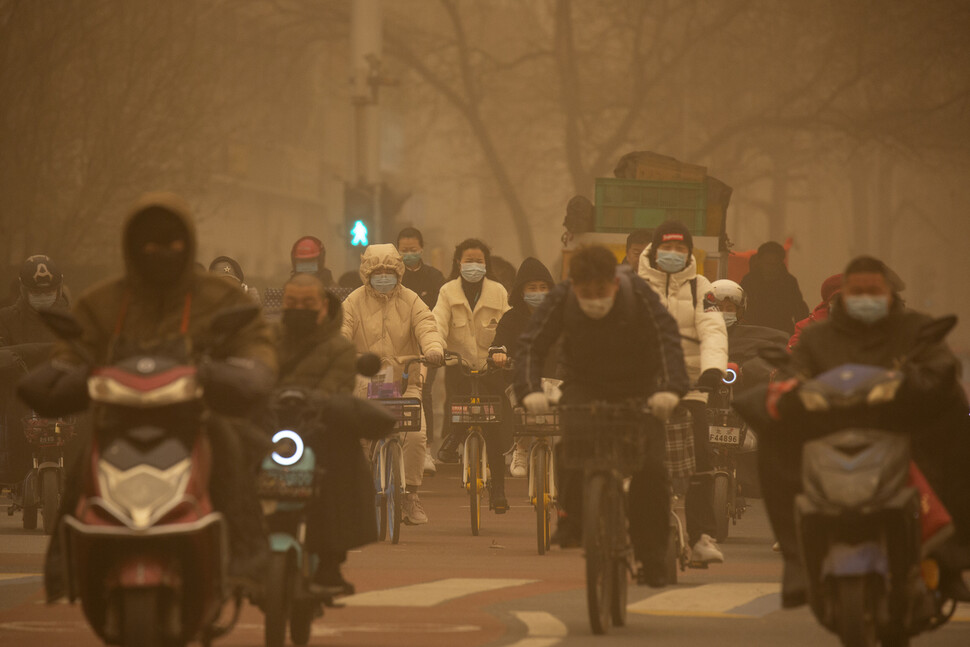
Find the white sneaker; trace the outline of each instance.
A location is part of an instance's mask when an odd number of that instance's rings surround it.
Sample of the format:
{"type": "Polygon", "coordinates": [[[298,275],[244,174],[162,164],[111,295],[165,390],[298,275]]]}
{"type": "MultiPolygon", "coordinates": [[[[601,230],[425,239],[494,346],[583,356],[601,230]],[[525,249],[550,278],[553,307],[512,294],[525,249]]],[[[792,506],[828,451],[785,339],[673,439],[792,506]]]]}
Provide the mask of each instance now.
{"type": "Polygon", "coordinates": [[[517,445],[514,450],[510,466],[510,475],[513,477],[523,477],[527,476],[528,470],[528,462],[529,454],[528,450],[519,448],[517,445]]]}
{"type": "Polygon", "coordinates": [[[428,523],[429,520],[417,493],[409,492],[405,494],[405,499],[402,509],[402,517],[404,521],[410,525],[420,525],[428,523]]]}
{"type": "Polygon", "coordinates": [[[701,538],[692,548],[691,560],[695,562],[706,563],[723,563],[724,559],[722,552],[718,548],[714,539],[709,534],[702,534],[701,538]]]}
{"type": "Polygon", "coordinates": [[[428,446],[425,453],[424,460],[423,471],[425,475],[436,475],[436,464],[431,454],[430,446],[428,446]]]}

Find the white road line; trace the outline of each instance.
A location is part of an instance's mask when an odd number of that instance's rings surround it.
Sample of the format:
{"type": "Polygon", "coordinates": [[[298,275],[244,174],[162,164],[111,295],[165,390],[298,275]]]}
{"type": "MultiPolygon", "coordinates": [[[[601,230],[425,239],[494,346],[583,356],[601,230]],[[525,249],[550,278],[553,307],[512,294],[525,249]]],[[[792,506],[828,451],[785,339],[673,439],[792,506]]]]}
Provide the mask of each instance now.
{"type": "Polygon", "coordinates": [[[345,598],[342,602],[348,606],[430,607],[444,602],[474,594],[498,589],[525,585],[537,581],[526,579],[491,579],[452,578],[390,589],[367,592],[345,598]]]}
{"type": "Polygon", "coordinates": [[[710,617],[757,617],[761,614],[737,612],[733,610],[779,592],[780,586],[776,581],[768,583],[720,583],[670,590],[647,598],[628,607],[629,612],[652,615],[676,615],[710,617]]]}
{"type": "Polygon", "coordinates": [[[553,615],[545,612],[516,611],[512,614],[527,627],[527,636],[512,644],[507,647],[553,647],[569,634],[566,625],[553,615]]]}

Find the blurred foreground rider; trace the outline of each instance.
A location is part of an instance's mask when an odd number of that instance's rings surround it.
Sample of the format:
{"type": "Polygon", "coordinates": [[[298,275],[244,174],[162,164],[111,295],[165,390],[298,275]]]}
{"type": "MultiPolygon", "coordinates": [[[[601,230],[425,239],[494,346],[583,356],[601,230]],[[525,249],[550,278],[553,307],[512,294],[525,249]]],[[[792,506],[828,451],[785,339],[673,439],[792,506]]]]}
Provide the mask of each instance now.
{"type": "MultiPolygon", "coordinates": [[[[912,456],[954,519],[957,543],[963,546],[964,554],[946,565],[961,568],[970,566],[965,554],[970,542],[970,427],[967,399],[957,381],[959,362],[944,342],[920,349],[917,337],[922,327],[932,320],[928,316],[904,308],[895,291],[887,268],[880,260],[861,256],[850,262],[843,275],[841,293],[833,299],[829,318],[805,329],[799,342],[793,347],[791,368],[800,379],[777,383],[765,401],[761,392],[753,392],[735,405],[760,435],[759,464],[766,508],[785,560],[782,588],[782,606],[791,608],[806,602],[805,578],[799,555],[794,516],[794,498],[801,490],[802,443],[835,430],[827,418],[807,418],[797,395],[801,379],[810,379],[847,363],[902,369],[905,378],[896,397],[880,420],[891,422],[891,430],[912,434],[912,456]]],[[[967,589],[956,578],[942,583],[956,599],[970,599],[967,589]]]]}
{"type": "MultiPolygon", "coordinates": [[[[540,386],[544,362],[558,339],[562,338],[563,383],[561,403],[568,405],[597,401],[623,402],[632,398],[645,399],[653,415],[665,422],[689,387],[677,325],[655,294],[645,282],[625,270],[617,271],[615,257],[604,247],[586,247],[570,259],[569,280],[557,285],[538,307],[526,332],[521,337],[515,376],[516,397],[533,413],[548,411],[549,404],[540,386]]],[[[637,581],[652,586],[666,585],[665,553],[669,534],[670,494],[664,462],[664,434],[650,434],[642,468],[634,474],[629,491],[629,529],[636,559],[642,564],[637,581]]],[[[582,529],[582,470],[562,470],[561,509],[557,535],[562,547],[580,545],[582,529]]]]}
{"type": "MultiPolygon", "coordinates": [[[[359,438],[347,428],[333,426],[315,435],[313,443],[322,468],[318,492],[307,516],[307,547],[319,557],[320,563],[313,579],[314,584],[333,594],[352,594],[355,588],[343,578],[340,568],[349,550],[377,540],[373,499],[374,493],[369,469],[360,449],[359,438]]],[[[280,386],[296,386],[326,395],[351,394],[355,386],[357,353],[353,343],[341,335],[343,312],[339,299],[328,291],[315,275],[297,273],[284,285],[280,337],[280,386]]]]}
{"type": "MultiPolygon", "coordinates": [[[[199,362],[213,316],[226,309],[253,305],[237,285],[195,267],[196,235],[187,204],[172,194],[149,194],[133,210],[124,227],[122,241],[126,270],[123,276],[98,284],[79,298],[72,311],[83,330],[77,343],[89,357],[83,358],[70,342],[57,341],[52,361],[41,366],[21,383],[20,394],[40,415],[57,416],[84,409],[88,404],[86,379],[93,365],[110,365],[126,357],[143,353],[158,353],[186,362],[199,362]]],[[[211,415],[204,424],[213,447],[210,491],[214,507],[226,515],[230,548],[230,575],[255,580],[269,551],[251,478],[244,478],[244,461],[238,431],[243,421],[231,421],[221,415],[211,415]]],[[[244,404],[257,404],[272,389],[277,369],[276,353],[267,325],[258,316],[213,352],[212,362],[202,368],[206,400],[216,413],[246,416],[244,404]]],[[[59,541],[56,530],[48,552],[46,582],[48,599],[61,597],[59,541]]],[[[60,513],[73,512],[79,498],[84,460],[70,467],[60,513]]],[[[97,430],[99,411],[92,410],[97,430]]],[[[82,458],[91,452],[80,451],[82,458]]]]}

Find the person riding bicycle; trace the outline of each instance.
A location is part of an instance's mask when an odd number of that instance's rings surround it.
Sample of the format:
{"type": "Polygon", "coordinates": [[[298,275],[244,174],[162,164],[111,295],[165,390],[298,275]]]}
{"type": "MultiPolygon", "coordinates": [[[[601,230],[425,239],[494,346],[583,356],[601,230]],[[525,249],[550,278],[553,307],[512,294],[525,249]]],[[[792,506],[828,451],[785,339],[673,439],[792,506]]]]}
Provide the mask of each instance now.
{"type": "MultiPolygon", "coordinates": [[[[692,383],[711,390],[719,384],[727,367],[728,357],[727,331],[723,317],[716,312],[705,312],[703,297],[709,290],[709,280],[697,272],[697,264],[693,256],[692,234],[682,222],[670,220],[655,228],[653,243],[645,249],[640,258],[639,276],[651,286],[678,324],[688,371],[692,383]]],[[[692,561],[696,563],[722,563],[724,557],[713,538],[716,533],[716,522],[713,504],[713,489],[709,481],[699,474],[713,471],[706,406],[708,393],[693,389],[684,399],[683,405],[690,412],[696,465],[695,475],[691,477],[686,497],[686,517],[692,561]]]]}
{"type": "Polygon", "coordinates": [[[769,389],[750,392],[735,402],[737,409],[759,433],[759,465],[766,509],[784,558],[782,589],[782,607],[794,607],[806,603],[805,574],[800,560],[794,515],[794,499],[801,490],[801,451],[804,441],[827,433],[819,419],[807,420],[797,394],[802,380],[810,379],[847,363],[902,369],[904,380],[884,420],[895,430],[911,434],[913,458],[954,519],[956,547],[943,558],[950,575],[941,584],[954,599],[970,600],[970,592],[955,574],[970,565],[970,496],[970,423],[967,398],[958,382],[959,362],[944,341],[922,347],[918,339],[921,328],[932,320],[926,315],[904,308],[896,292],[889,268],[879,259],[863,256],[850,261],[843,274],[840,294],[833,299],[828,319],[806,328],[791,353],[790,373],[799,377],[776,382],[769,389]]]}
{"type": "Polygon", "coordinates": [[[17,383],[27,372],[48,359],[55,339],[54,335],[42,322],[38,314],[39,309],[66,309],[68,305],[63,290],[63,276],[54,261],[45,255],[32,255],[24,261],[19,272],[19,298],[13,305],[0,309],[0,416],[8,421],[0,430],[0,449],[5,450],[7,458],[6,465],[0,465],[0,480],[20,483],[32,466],[32,452],[24,437],[19,420],[29,413],[16,398],[14,393],[17,383]]]}
{"type": "MultiPolygon", "coordinates": [[[[499,322],[509,308],[507,291],[500,283],[490,277],[492,269],[491,251],[485,243],[476,239],[467,239],[456,246],[453,258],[451,279],[442,286],[433,313],[447,349],[458,353],[474,369],[484,368],[489,360],[489,354],[499,322]]],[[[486,432],[487,461],[492,466],[490,507],[498,513],[504,513],[509,509],[504,489],[504,452],[510,443],[504,443],[499,430],[492,425],[486,432]]],[[[444,416],[442,432],[443,441],[438,452],[438,460],[444,463],[458,463],[457,447],[462,440],[461,431],[453,431],[449,416],[444,416]]],[[[445,372],[447,397],[471,394],[471,378],[464,376],[460,366],[447,366],[445,372]]],[[[504,391],[500,378],[490,376],[480,384],[483,394],[501,395],[504,391]]]]}
{"type": "Polygon", "coordinates": [[[217,256],[209,265],[208,271],[234,281],[242,288],[244,292],[254,300],[257,304],[262,305],[262,300],[261,295],[257,289],[245,283],[245,277],[241,266],[234,258],[227,256],[217,256]]]}
{"type": "MultiPolygon", "coordinates": [[[[320,486],[307,514],[307,547],[319,558],[319,565],[313,577],[313,584],[326,590],[349,595],[355,591],[353,585],[345,580],[340,570],[349,550],[376,541],[377,533],[373,508],[374,492],[369,468],[360,450],[359,436],[350,429],[334,427],[316,435],[313,442],[323,469],[320,486]]],[[[296,386],[324,395],[352,394],[355,388],[357,351],[353,343],[341,334],[343,311],[340,300],[326,289],[318,277],[312,274],[296,274],[284,285],[279,339],[280,387],[296,386]]]]}
{"type": "MultiPolygon", "coordinates": [[[[254,305],[238,286],[196,267],[196,235],[189,209],[181,198],[164,192],[145,195],[131,211],[122,232],[125,275],[99,284],[84,293],[73,306],[73,313],[83,332],[76,343],[58,339],[50,362],[44,363],[22,381],[18,393],[41,415],[54,417],[86,409],[89,403],[86,381],[92,366],[109,365],[129,356],[154,352],[197,364],[210,336],[209,323],[219,311],[254,305]]],[[[244,478],[244,458],[236,420],[226,417],[244,415],[246,405],[257,405],[272,389],[277,371],[277,356],[267,324],[259,316],[226,339],[210,363],[202,368],[207,401],[214,411],[205,424],[214,450],[210,489],[213,506],[226,516],[230,551],[230,575],[257,581],[268,554],[268,545],[252,478],[244,478]]],[[[57,530],[48,550],[45,583],[49,600],[63,595],[60,573],[60,549],[57,530]]],[[[83,459],[69,466],[59,515],[73,512],[82,491],[83,459]]],[[[89,457],[90,450],[81,450],[79,458],[89,457]]]]}
{"type": "MultiPolygon", "coordinates": [[[[378,374],[392,377],[386,382],[399,383],[404,368],[395,358],[423,354],[432,365],[440,364],[443,358],[443,345],[435,317],[416,293],[400,284],[406,270],[402,257],[393,244],[369,245],[361,257],[360,276],[364,284],[349,295],[343,304],[342,334],[353,342],[359,352],[372,352],[381,358],[384,371],[378,374]]],[[[418,493],[423,480],[427,441],[426,421],[422,420],[421,429],[405,433],[403,444],[406,496],[402,508],[403,521],[413,525],[429,523],[418,493]]],[[[421,379],[412,379],[402,397],[422,399],[421,379]]],[[[367,397],[367,385],[358,390],[359,397],[367,397]]]]}
{"type": "MultiPolygon", "coordinates": [[[[515,283],[509,297],[511,309],[504,314],[499,322],[490,352],[493,363],[499,367],[504,367],[510,357],[515,363],[518,353],[518,341],[521,335],[527,328],[533,314],[555,285],[550,272],[537,258],[529,257],[524,260],[517,272],[515,283]]],[[[515,444],[509,471],[512,477],[523,477],[527,475],[530,445],[528,437],[520,437],[515,444]]],[[[550,353],[543,370],[543,377],[552,378],[556,377],[557,359],[554,353],[550,353]]],[[[511,411],[507,411],[503,418],[503,424],[511,425],[511,411]]]]}
{"type": "MultiPolygon", "coordinates": [[[[555,286],[537,309],[525,333],[521,336],[515,375],[515,394],[530,412],[543,413],[550,407],[541,387],[544,362],[560,339],[563,369],[562,404],[580,404],[595,401],[625,402],[631,399],[645,399],[652,415],[665,422],[689,387],[677,324],[648,285],[626,269],[618,269],[614,255],[604,247],[592,246],[581,249],[570,260],[569,279],[555,286]]],[[[636,559],[642,564],[637,581],[653,586],[663,586],[667,582],[664,561],[669,533],[670,498],[667,474],[663,465],[664,441],[662,433],[649,437],[650,446],[640,470],[636,472],[630,485],[630,533],[636,559]]],[[[564,547],[580,545],[582,522],[582,471],[563,469],[560,478],[560,516],[557,531],[559,544],[564,547]]]]}
{"type": "Polygon", "coordinates": [[[788,340],[787,335],[777,329],[745,324],[745,315],[747,299],[743,288],[735,282],[728,279],[721,279],[711,283],[709,291],[704,296],[705,310],[721,312],[727,328],[729,361],[738,365],[744,377],[739,393],[759,384],[767,383],[774,368],[758,355],[761,349],[767,347],[785,348],[788,340]]]}

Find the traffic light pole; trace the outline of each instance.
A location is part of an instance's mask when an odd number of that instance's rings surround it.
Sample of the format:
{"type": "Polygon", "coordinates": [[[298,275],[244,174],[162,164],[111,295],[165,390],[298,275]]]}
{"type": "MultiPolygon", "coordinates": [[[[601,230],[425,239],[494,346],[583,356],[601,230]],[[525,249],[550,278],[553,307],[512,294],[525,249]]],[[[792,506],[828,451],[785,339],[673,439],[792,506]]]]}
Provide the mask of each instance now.
{"type": "Polygon", "coordinates": [[[381,229],[381,179],[380,157],[381,122],[379,100],[379,90],[382,83],[381,67],[382,47],[382,14],[380,0],[353,0],[351,20],[352,94],[355,124],[354,163],[355,179],[358,186],[365,185],[370,187],[373,200],[373,213],[369,238],[371,242],[384,242],[383,233],[381,229]]]}

